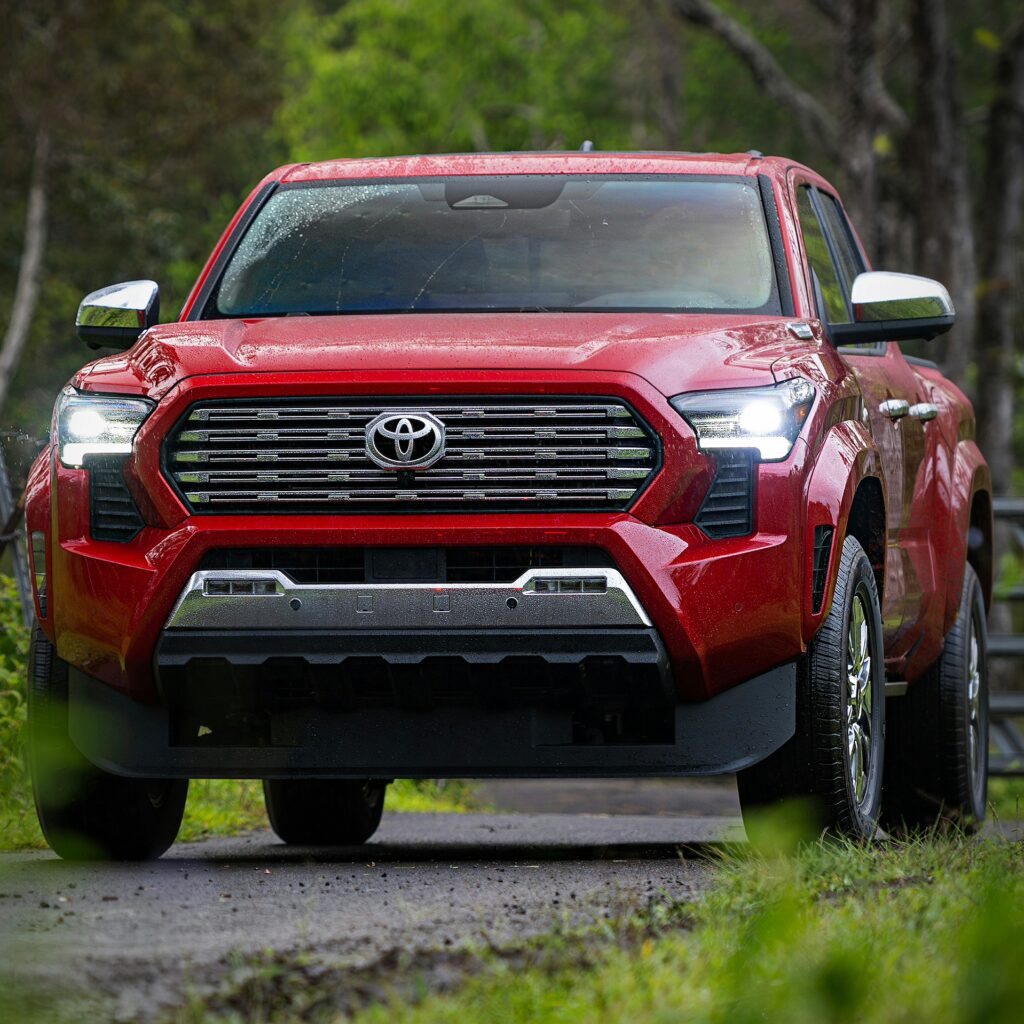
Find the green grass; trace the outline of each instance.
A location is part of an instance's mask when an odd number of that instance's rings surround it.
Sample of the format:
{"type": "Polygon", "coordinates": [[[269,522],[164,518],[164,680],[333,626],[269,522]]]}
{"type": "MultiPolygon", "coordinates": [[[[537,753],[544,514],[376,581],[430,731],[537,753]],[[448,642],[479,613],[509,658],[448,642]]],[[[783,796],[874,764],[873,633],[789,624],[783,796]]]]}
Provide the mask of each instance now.
{"type": "MultiPolygon", "coordinates": [[[[387,1000],[356,1015],[355,1024],[572,1024],[592,1022],[744,1024],[768,1020],[793,1024],[835,1022],[1016,1024],[1024,1013],[1024,851],[1019,844],[939,839],[902,846],[817,846],[796,856],[728,859],[711,894],[701,904],[664,907],[655,920],[638,921],[596,946],[594,940],[553,938],[525,969],[518,960],[483,959],[480,973],[453,994],[387,1000]]],[[[295,1021],[285,1006],[268,1021],[295,1021]]]]}
{"type": "Polygon", "coordinates": [[[796,847],[784,824],[769,823],[773,852],[756,854],[743,847],[724,853],[711,891],[695,903],[654,902],[638,916],[583,930],[563,929],[519,947],[449,950],[411,954],[354,972],[327,968],[314,952],[269,952],[244,964],[236,984],[194,1001],[170,1017],[176,1024],[342,1024],[601,1024],[752,1024],[763,1021],[814,1024],[1017,1024],[1024,1008],[1024,845],[940,834],[911,842],[861,845],[839,842],[796,847]]]}
{"type": "Polygon", "coordinates": [[[991,815],[997,821],[1017,821],[1024,820],[1024,778],[1014,777],[1012,778],[991,778],[989,784],[989,807],[991,815]]]}
{"type": "MultiPolygon", "coordinates": [[[[185,814],[178,841],[193,841],[210,836],[236,834],[255,829],[269,827],[265,811],[261,783],[250,780],[195,780],[191,783],[185,814]]],[[[472,789],[464,783],[427,781],[397,780],[388,788],[385,810],[400,812],[463,812],[475,806],[472,789]]]]}

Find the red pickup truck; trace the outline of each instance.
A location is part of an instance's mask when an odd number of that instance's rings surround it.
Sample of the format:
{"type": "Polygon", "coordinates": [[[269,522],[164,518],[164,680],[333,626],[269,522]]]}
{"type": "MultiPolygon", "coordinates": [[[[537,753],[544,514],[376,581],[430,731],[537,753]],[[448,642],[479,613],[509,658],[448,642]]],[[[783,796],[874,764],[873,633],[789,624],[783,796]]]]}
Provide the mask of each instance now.
{"type": "Polygon", "coordinates": [[[41,827],[62,856],[157,857],[175,840],[190,777],[262,778],[271,825],[290,844],[363,842],[378,825],[387,781],[396,777],[737,774],[744,812],[793,797],[812,797],[824,827],[856,837],[953,818],[970,828],[985,816],[987,769],[986,611],[992,588],[991,486],[968,399],[929,362],[904,356],[899,341],[931,338],[953,326],[954,306],[938,282],[873,270],[833,188],[811,169],[761,154],[575,153],[426,156],[283,166],[258,184],[227,228],[174,323],[159,325],[156,284],[133,281],[89,294],[79,309],[77,332],[89,346],[125,349],[84,366],[57,399],[50,445],[32,468],[27,501],[38,623],[30,661],[30,751],[41,827]]]}

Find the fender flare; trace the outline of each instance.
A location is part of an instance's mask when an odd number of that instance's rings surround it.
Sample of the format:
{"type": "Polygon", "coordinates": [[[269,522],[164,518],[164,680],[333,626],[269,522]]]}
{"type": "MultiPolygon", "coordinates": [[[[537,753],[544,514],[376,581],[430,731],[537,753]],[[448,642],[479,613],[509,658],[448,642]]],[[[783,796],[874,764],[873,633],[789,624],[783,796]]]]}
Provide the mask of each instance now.
{"type": "Polygon", "coordinates": [[[814,466],[807,479],[804,497],[806,513],[804,539],[804,577],[801,598],[802,632],[804,643],[809,642],[821,626],[830,609],[834,591],[839,552],[846,535],[850,514],[857,491],[866,479],[876,480],[881,490],[883,503],[888,501],[880,454],[866,425],[854,420],[846,420],[831,428],[818,451],[814,466]],[[812,603],[811,593],[814,565],[815,529],[820,526],[832,527],[833,533],[826,573],[826,586],[820,608],[815,612],[812,603]]]}
{"type": "Polygon", "coordinates": [[[35,563],[32,539],[33,535],[41,532],[44,536],[43,550],[46,563],[44,569],[46,580],[52,580],[52,561],[50,549],[50,542],[53,535],[52,522],[53,510],[51,500],[51,449],[48,445],[37,457],[29,470],[25,493],[25,510],[26,542],[30,563],[30,571],[33,584],[33,597],[37,621],[50,640],[54,642],[54,629],[52,615],[45,614],[36,591],[35,580],[39,570],[35,563]]]}
{"type": "MultiPolygon", "coordinates": [[[[949,512],[944,545],[947,571],[944,575],[946,586],[944,624],[943,633],[947,632],[955,620],[958,611],[965,567],[968,562],[972,507],[979,492],[989,497],[989,518],[986,537],[982,540],[988,547],[989,565],[992,557],[993,525],[991,518],[991,506],[992,487],[990,470],[975,440],[967,439],[959,441],[954,452],[949,484],[949,512]]],[[[991,607],[992,591],[991,571],[987,578],[981,581],[987,609],[991,607]]]]}

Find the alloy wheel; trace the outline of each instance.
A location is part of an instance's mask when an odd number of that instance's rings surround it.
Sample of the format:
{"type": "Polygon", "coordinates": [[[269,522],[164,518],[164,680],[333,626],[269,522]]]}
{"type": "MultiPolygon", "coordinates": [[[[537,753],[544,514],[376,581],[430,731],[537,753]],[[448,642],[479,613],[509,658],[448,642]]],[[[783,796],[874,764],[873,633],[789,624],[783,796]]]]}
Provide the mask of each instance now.
{"type": "Polygon", "coordinates": [[[969,619],[968,655],[966,669],[967,673],[968,749],[971,788],[976,788],[981,774],[981,759],[985,753],[983,749],[982,670],[977,624],[973,613],[969,619]]]}
{"type": "Polygon", "coordinates": [[[847,644],[847,697],[846,714],[848,757],[850,780],[857,805],[863,804],[871,771],[873,678],[871,626],[866,611],[864,594],[859,589],[853,599],[849,620],[847,644]]]}

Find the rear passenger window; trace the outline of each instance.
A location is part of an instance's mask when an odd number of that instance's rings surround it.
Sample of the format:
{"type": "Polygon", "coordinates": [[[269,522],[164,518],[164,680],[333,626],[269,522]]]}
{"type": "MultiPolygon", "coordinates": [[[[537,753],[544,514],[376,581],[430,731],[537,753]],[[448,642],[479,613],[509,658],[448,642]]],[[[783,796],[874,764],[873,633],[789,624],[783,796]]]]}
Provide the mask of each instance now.
{"type": "Polygon", "coordinates": [[[848,323],[850,318],[842,286],[821,226],[812,204],[809,187],[801,186],[798,191],[798,212],[807,258],[819,284],[825,307],[824,317],[829,324],[848,323]]]}
{"type": "Polygon", "coordinates": [[[835,253],[838,260],[840,273],[848,294],[852,289],[853,280],[865,269],[859,250],[855,246],[847,219],[836,199],[832,196],[819,190],[818,196],[825,223],[832,240],[835,253]]]}

